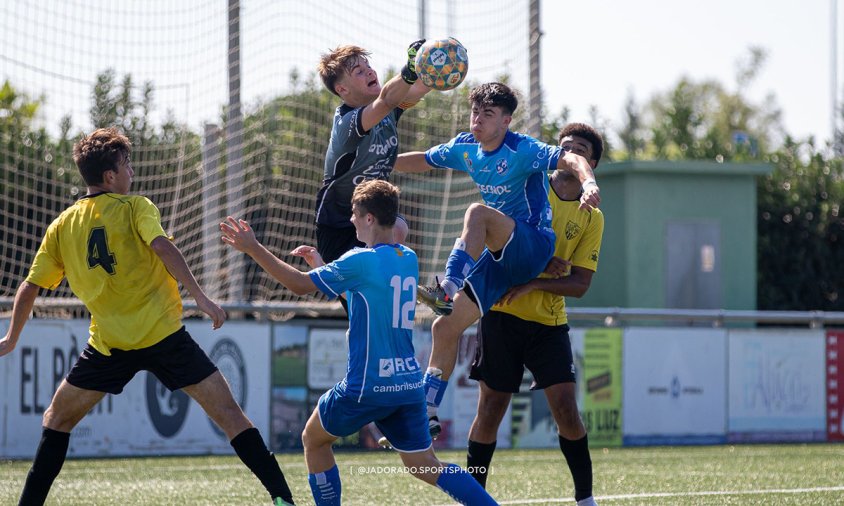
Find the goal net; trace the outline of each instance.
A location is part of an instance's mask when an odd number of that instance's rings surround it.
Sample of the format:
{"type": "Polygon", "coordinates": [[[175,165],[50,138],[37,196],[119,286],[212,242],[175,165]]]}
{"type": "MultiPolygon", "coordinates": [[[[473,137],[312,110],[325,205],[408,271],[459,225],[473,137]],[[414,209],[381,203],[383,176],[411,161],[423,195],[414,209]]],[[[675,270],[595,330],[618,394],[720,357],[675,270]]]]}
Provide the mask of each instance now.
{"type": "MultiPolygon", "coordinates": [[[[528,104],[528,2],[507,0],[378,0],[301,2],[196,0],[119,2],[100,0],[11,1],[0,6],[0,300],[7,309],[18,285],[24,279],[47,225],[86,190],[70,156],[73,142],[96,127],[117,125],[133,140],[134,193],[148,196],[161,210],[163,222],[209,295],[223,302],[286,303],[292,307],[327,308],[319,296],[298,297],[279,285],[252,262],[221,245],[217,225],[228,214],[248,219],[269,250],[303,268],[287,254],[298,244],[314,244],[314,202],[321,181],[332,116],[340,100],[325,90],[314,71],[321,53],[342,44],[357,44],[372,51],[371,62],[383,83],[402,66],[407,45],[423,31],[427,37],[456,36],[469,50],[470,70],[467,82],[451,93],[433,92],[400,120],[400,151],[424,150],[468,129],[467,93],[471,84],[506,78],[528,104]],[[235,6],[237,36],[230,35],[230,7],[235,6]],[[229,107],[233,102],[232,89],[239,94],[240,107],[229,107]],[[240,70],[230,87],[229,68],[240,70]]],[[[468,205],[479,198],[469,178],[449,170],[419,175],[392,175],[402,190],[401,212],[409,219],[408,243],[419,255],[421,283],[441,272],[468,205]]],[[[44,295],[61,300],[73,300],[67,285],[44,295]]],[[[513,128],[525,125],[517,119],[513,128]]]]}

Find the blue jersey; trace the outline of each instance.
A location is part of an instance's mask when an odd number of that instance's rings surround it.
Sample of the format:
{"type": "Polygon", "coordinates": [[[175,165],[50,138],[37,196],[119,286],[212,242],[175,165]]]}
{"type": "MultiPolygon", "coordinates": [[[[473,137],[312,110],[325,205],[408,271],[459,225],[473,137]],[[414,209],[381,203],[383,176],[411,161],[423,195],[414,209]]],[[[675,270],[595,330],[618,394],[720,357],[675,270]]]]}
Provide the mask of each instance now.
{"type": "Polygon", "coordinates": [[[383,406],[424,402],[424,392],[422,388],[422,372],[416,360],[412,340],[415,313],[418,272],[418,261],[414,251],[402,245],[379,244],[371,248],[354,248],[333,262],[308,272],[310,277],[321,292],[332,299],[347,291],[350,324],[348,333],[349,357],[346,377],[334,387],[344,396],[359,402],[383,406]]]}
{"type": "Polygon", "coordinates": [[[551,211],[548,199],[548,183],[546,172],[555,169],[562,151],[559,147],[546,144],[528,136],[508,131],[500,147],[491,152],[483,151],[480,143],[469,133],[460,133],[448,143],[433,147],[425,153],[427,164],[439,168],[447,168],[467,172],[476,184],[486,205],[540,230],[553,232],[551,225],[551,211]]]}

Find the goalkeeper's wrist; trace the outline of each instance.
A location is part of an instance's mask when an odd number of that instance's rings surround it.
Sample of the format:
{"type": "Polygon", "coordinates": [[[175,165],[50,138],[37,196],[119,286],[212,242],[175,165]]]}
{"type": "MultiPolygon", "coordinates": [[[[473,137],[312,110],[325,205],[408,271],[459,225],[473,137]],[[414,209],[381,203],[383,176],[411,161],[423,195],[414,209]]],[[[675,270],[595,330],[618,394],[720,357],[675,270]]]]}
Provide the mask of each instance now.
{"type": "Polygon", "coordinates": [[[411,85],[415,83],[418,78],[418,74],[411,69],[406,64],[401,71],[401,76],[403,80],[407,83],[411,85]]]}
{"type": "Polygon", "coordinates": [[[594,186],[596,189],[598,186],[596,180],[592,178],[588,178],[581,183],[582,188],[585,189],[590,185],[594,186]]]}

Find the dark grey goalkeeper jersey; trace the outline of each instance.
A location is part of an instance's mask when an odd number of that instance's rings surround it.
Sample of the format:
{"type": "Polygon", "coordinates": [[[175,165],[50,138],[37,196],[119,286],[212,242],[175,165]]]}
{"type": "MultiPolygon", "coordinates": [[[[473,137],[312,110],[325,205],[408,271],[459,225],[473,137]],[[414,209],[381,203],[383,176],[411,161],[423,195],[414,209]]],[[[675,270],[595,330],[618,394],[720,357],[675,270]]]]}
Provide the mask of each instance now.
{"type": "Polygon", "coordinates": [[[326,154],[323,183],[317,195],[316,210],[316,220],[318,224],[336,227],[351,227],[351,199],[355,186],[371,179],[388,179],[396,160],[398,152],[397,123],[404,109],[396,108],[369,131],[364,131],[361,124],[363,107],[356,109],[344,104],[337,108],[334,118],[330,141],[326,154]]]}

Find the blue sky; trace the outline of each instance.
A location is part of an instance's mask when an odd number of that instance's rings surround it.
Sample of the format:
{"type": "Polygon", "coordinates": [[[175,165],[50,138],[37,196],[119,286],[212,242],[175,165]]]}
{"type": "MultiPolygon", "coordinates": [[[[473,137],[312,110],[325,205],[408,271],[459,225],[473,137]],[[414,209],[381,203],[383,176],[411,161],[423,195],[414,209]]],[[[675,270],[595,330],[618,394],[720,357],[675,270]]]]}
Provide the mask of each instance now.
{"type": "MultiPolygon", "coordinates": [[[[614,131],[621,125],[624,101],[631,91],[641,105],[655,93],[668,90],[684,75],[695,80],[714,78],[734,90],[736,63],[754,45],[768,51],[768,62],[747,93],[752,102],[761,102],[770,94],[776,95],[787,131],[798,137],[813,135],[821,141],[830,138],[830,0],[805,0],[799,4],[783,0],[593,0],[589,1],[541,0],[542,56],[542,83],[547,109],[553,113],[569,105],[572,120],[589,120],[588,107],[596,105],[604,122],[614,131]]],[[[59,116],[71,113],[78,128],[86,128],[90,91],[95,74],[110,66],[139,80],[154,80],[156,87],[156,115],[161,118],[169,111],[194,129],[217,117],[226,97],[225,60],[225,2],[221,0],[193,0],[174,3],[169,0],[88,0],[83,4],[54,0],[0,0],[0,78],[11,78],[19,88],[49,97],[41,118],[47,125],[55,125],[59,116]]],[[[342,43],[356,43],[372,50],[373,66],[380,72],[400,66],[404,49],[417,35],[416,0],[320,0],[242,0],[243,100],[247,105],[284,91],[289,85],[289,69],[296,65],[302,73],[312,72],[320,53],[342,43]]],[[[427,0],[430,35],[456,34],[469,50],[471,80],[488,80],[501,71],[526,76],[527,55],[518,51],[527,44],[527,3],[504,0],[455,0],[451,8],[445,0],[427,0]]],[[[525,88],[525,78],[515,84],[525,88]]]]}
{"type": "MultiPolygon", "coordinates": [[[[623,105],[630,89],[640,104],[648,100],[655,92],[670,89],[683,74],[695,80],[714,78],[734,91],[736,62],[746,55],[750,46],[760,46],[768,51],[768,62],[747,93],[752,102],[761,102],[772,92],[782,109],[786,131],[797,137],[813,135],[819,140],[828,140],[831,131],[830,52],[831,0],[806,0],[799,2],[780,0],[638,0],[634,2],[615,0],[577,2],[552,0],[543,0],[541,4],[543,38],[542,51],[542,80],[548,110],[557,111],[564,105],[571,107],[573,120],[589,120],[588,107],[594,104],[612,127],[619,127],[623,114],[623,105]]],[[[838,50],[838,60],[844,59],[844,51],[838,50]]],[[[844,33],[839,33],[838,40],[840,47],[844,33]]],[[[840,19],[843,5],[838,7],[840,19]]]]}

